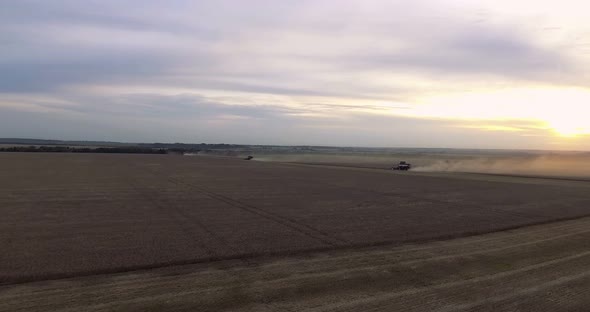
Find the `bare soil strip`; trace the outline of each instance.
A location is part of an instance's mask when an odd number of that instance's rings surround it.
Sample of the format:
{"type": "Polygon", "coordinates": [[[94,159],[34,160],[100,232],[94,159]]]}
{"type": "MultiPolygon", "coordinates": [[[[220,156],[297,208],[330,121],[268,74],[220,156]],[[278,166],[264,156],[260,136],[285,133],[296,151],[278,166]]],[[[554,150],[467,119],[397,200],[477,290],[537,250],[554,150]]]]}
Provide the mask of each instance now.
{"type": "Polygon", "coordinates": [[[259,259],[246,264],[240,261],[234,261],[178,266],[138,272],[84,277],[13,285],[0,287],[0,311],[273,311],[515,311],[561,311],[582,310],[590,304],[590,247],[590,218],[522,228],[516,230],[417,245],[324,252],[279,259],[259,259]]]}

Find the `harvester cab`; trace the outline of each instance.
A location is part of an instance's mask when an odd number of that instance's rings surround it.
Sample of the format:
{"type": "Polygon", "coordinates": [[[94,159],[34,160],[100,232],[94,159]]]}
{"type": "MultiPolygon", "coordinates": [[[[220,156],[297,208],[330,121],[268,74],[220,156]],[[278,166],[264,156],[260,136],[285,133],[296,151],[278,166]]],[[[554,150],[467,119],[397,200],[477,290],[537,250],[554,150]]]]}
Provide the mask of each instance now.
{"type": "Polygon", "coordinates": [[[399,170],[406,171],[411,169],[411,164],[404,161],[400,161],[400,163],[392,168],[392,170],[399,170]]]}

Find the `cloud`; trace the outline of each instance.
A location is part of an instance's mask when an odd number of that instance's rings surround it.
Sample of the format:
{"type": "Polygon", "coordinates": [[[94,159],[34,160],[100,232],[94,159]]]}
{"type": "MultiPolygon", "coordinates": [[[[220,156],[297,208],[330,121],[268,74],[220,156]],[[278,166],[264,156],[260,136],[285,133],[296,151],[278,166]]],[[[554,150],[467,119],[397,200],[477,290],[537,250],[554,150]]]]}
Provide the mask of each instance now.
{"type": "Polygon", "coordinates": [[[403,93],[409,86],[381,85],[368,79],[358,80],[368,72],[396,73],[417,70],[422,79],[461,75],[479,76],[498,75],[516,79],[546,80],[549,72],[568,70],[571,66],[563,55],[535,44],[532,38],[514,26],[477,25],[444,7],[426,7],[423,3],[411,4],[399,2],[380,3],[383,7],[344,2],[340,9],[323,2],[282,3],[255,0],[246,7],[227,0],[217,4],[188,4],[183,1],[143,4],[133,1],[91,1],[83,3],[75,1],[24,1],[4,5],[1,16],[2,38],[12,44],[1,52],[0,70],[5,74],[0,82],[0,92],[46,91],[77,83],[152,83],[181,85],[195,88],[226,89],[259,93],[349,95],[344,88],[362,96],[399,88],[403,93]]]}
{"type": "Polygon", "coordinates": [[[379,60],[375,63],[389,69],[402,68],[415,69],[428,72],[434,75],[483,77],[496,76],[515,79],[524,79],[534,81],[548,81],[555,80],[557,72],[569,71],[571,66],[566,57],[558,52],[536,46],[524,35],[515,33],[507,29],[498,29],[478,27],[452,34],[447,38],[439,38],[426,42],[421,42],[403,52],[374,58],[369,57],[368,60],[379,60]]]}
{"type": "Polygon", "coordinates": [[[373,111],[353,106],[347,107],[320,103],[305,108],[280,106],[270,103],[255,105],[242,105],[225,103],[219,99],[196,95],[163,96],[156,94],[135,94],[116,97],[81,97],[71,96],[66,103],[40,99],[36,99],[37,107],[20,109],[14,107],[0,115],[0,132],[7,136],[29,136],[45,138],[133,141],[148,141],[218,142],[247,144],[376,146],[485,148],[489,141],[503,141],[506,147],[519,148],[533,148],[547,141],[546,130],[536,128],[538,124],[528,121],[483,121],[476,123],[445,118],[415,118],[381,114],[384,108],[379,106],[373,111]],[[524,130],[515,134],[495,131],[491,131],[485,126],[506,127],[516,125],[524,130]],[[41,135],[29,135],[36,132],[41,135]]]}
{"type": "MultiPolygon", "coordinates": [[[[233,138],[249,142],[296,143],[328,141],[345,145],[454,144],[449,138],[474,144],[481,142],[472,132],[489,134],[521,129],[521,125],[488,123],[467,126],[456,120],[411,116],[425,98],[482,89],[552,85],[557,86],[584,85],[589,64],[570,39],[584,33],[583,23],[577,28],[556,25],[555,20],[545,22],[533,16],[510,14],[511,2],[476,4],[456,0],[433,1],[338,1],[289,1],[253,0],[246,4],[240,1],[140,1],[11,0],[0,3],[0,113],[16,114],[25,120],[46,118],[59,116],[64,124],[78,130],[76,118],[125,129],[142,140],[170,138],[175,141],[192,138],[182,133],[199,131],[203,139],[229,141],[233,138]],[[152,130],[149,125],[161,125],[162,134],[152,130]],[[436,139],[427,134],[434,131],[441,133],[436,139]]],[[[506,144],[501,136],[495,136],[495,144],[517,145],[520,135],[506,144]]],[[[510,132],[532,135],[535,130],[510,132]]],[[[121,135],[121,139],[133,139],[130,135],[121,135]]]]}

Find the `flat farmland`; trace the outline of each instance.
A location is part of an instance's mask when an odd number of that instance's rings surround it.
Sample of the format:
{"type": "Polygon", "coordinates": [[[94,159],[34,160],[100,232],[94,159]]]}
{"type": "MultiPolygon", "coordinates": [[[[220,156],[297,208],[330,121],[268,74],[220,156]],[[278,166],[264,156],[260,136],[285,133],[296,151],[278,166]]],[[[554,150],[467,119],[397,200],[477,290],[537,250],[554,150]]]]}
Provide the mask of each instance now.
{"type": "Polygon", "coordinates": [[[0,311],[13,312],[17,311],[36,312],[108,311],[112,312],[147,311],[175,312],[204,311],[310,311],[318,312],[339,311],[427,311],[444,312],[475,311],[524,311],[528,312],[551,311],[586,311],[590,303],[590,273],[588,269],[590,262],[590,218],[579,219],[455,239],[395,247],[387,246],[317,252],[263,260],[254,260],[246,265],[237,260],[176,266],[114,274],[97,275],[4,286],[0,286],[0,311]]]}
{"type": "Polygon", "coordinates": [[[250,161],[228,158],[174,156],[170,155],[36,154],[0,154],[0,255],[0,283],[6,285],[55,279],[233,260],[248,266],[262,258],[290,257],[320,252],[400,245],[461,237],[590,215],[590,191],[588,182],[457,174],[403,173],[381,170],[250,161]]]}

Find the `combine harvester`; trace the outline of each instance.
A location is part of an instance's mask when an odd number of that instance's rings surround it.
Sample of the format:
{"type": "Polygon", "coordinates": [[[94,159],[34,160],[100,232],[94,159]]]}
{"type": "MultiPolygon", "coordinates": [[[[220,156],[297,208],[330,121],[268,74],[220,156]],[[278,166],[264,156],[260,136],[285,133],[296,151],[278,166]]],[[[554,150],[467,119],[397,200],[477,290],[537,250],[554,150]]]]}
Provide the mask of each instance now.
{"type": "Polygon", "coordinates": [[[401,162],[397,165],[396,165],[391,168],[392,170],[396,170],[407,171],[411,169],[411,164],[404,161],[399,161],[401,162]]]}

